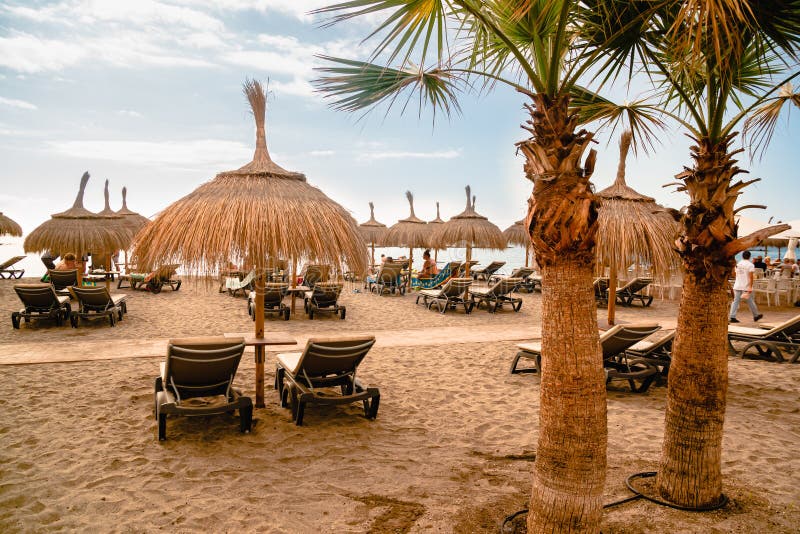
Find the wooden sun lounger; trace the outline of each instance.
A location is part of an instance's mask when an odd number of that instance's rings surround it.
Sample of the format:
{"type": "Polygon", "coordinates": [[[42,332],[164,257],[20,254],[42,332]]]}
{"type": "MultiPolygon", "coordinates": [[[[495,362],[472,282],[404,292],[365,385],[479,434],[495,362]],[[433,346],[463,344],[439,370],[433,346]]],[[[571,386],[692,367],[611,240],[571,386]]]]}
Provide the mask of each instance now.
{"type": "Polygon", "coordinates": [[[310,320],[314,318],[315,314],[328,313],[339,314],[342,321],[346,316],[346,306],[337,303],[343,287],[342,284],[334,282],[317,283],[312,290],[304,293],[304,309],[310,320]]]}
{"type": "MultiPolygon", "coordinates": [[[[645,392],[659,375],[658,367],[642,359],[628,356],[625,352],[636,343],[644,339],[660,329],[660,325],[647,323],[638,324],[618,325],[601,334],[600,339],[603,355],[603,361],[606,372],[606,383],[616,380],[627,380],[632,391],[638,393],[645,392]]],[[[516,345],[519,350],[512,362],[510,372],[514,374],[521,373],[541,373],[541,341],[516,345]],[[518,368],[519,362],[522,358],[531,360],[534,365],[530,368],[518,368]]]]}
{"type": "Polygon", "coordinates": [[[465,297],[472,283],[472,278],[451,278],[439,289],[424,289],[419,291],[416,301],[416,305],[423,299],[423,305],[430,309],[434,303],[443,315],[449,309],[454,309],[459,305],[463,305],[466,314],[471,314],[473,303],[465,297]]]}
{"type": "Polygon", "coordinates": [[[524,281],[520,278],[505,278],[500,280],[490,287],[486,289],[471,289],[470,296],[473,307],[479,308],[481,304],[485,304],[489,312],[493,313],[502,308],[504,304],[510,304],[514,312],[518,312],[522,306],[522,299],[518,297],[511,297],[510,294],[524,281]]]}
{"type": "Polygon", "coordinates": [[[770,329],[745,327],[737,325],[728,325],[728,341],[731,352],[743,358],[752,356],[773,361],[796,363],[800,362],[800,343],[797,338],[800,334],[800,314],[790,319],[774,326],[770,329]],[[744,341],[748,343],[738,352],[734,347],[731,341],[744,341]]]}
{"type": "Polygon", "coordinates": [[[70,315],[71,309],[68,296],[61,296],[57,295],[52,285],[48,284],[39,283],[35,284],[15,284],[14,289],[23,305],[22,309],[11,314],[13,329],[19,329],[21,320],[28,322],[34,319],[46,319],[55,320],[57,326],[64,324],[70,315]]]}
{"type": "Polygon", "coordinates": [[[117,321],[123,320],[124,314],[127,313],[127,295],[121,294],[111,295],[105,287],[72,287],[69,289],[71,293],[78,301],[78,309],[71,312],[70,317],[70,323],[73,328],[77,328],[80,319],[92,319],[100,317],[108,318],[111,326],[114,327],[117,321]]]}
{"type": "MultiPolygon", "coordinates": [[[[290,310],[289,306],[283,303],[283,298],[287,295],[289,284],[284,282],[265,283],[264,296],[264,308],[263,313],[268,314],[276,314],[279,316],[283,316],[284,320],[289,320],[290,316],[290,310]]],[[[248,301],[248,313],[254,322],[256,318],[255,302],[256,292],[250,291],[248,301]]]]}
{"type": "Polygon", "coordinates": [[[374,336],[341,338],[310,338],[302,352],[278,354],[275,378],[275,389],[279,392],[281,407],[291,407],[292,418],[297,426],[302,424],[306,404],[338,405],[362,402],[365,418],[374,419],[377,415],[380,399],[380,392],[378,388],[365,386],[356,376],[357,368],[375,342],[374,336]],[[337,394],[332,388],[338,388],[341,394],[337,394]]]}
{"type": "Polygon", "coordinates": [[[0,264],[0,279],[18,279],[22,277],[24,273],[24,269],[14,269],[13,265],[26,258],[26,256],[15,256],[4,262],[0,264]]]}
{"type": "Polygon", "coordinates": [[[487,281],[489,277],[493,275],[501,268],[507,263],[503,261],[493,261],[484,267],[478,267],[470,270],[470,273],[473,279],[477,281],[482,279],[487,281]]]}
{"type": "Polygon", "coordinates": [[[233,413],[234,409],[239,411],[240,431],[246,433],[251,431],[253,406],[250,398],[242,395],[241,391],[232,387],[234,378],[245,347],[243,338],[211,337],[171,339],[168,344],[166,361],[161,364],[160,374],[155,381],[154,392],[155,416],[158,423],[158,438],[162,441],[166,439],[167,415],[178,415],[189,416],[233,413]],[[222,402],[193,404],[191,400],[200,398],[222,397],[222,402]]]}

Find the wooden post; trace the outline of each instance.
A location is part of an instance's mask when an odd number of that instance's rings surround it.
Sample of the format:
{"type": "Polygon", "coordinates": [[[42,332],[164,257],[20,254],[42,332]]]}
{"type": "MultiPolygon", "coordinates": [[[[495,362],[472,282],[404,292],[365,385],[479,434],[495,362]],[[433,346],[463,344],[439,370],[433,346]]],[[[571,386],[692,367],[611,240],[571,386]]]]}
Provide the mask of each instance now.
{"type": "Polygon", "coordinates": [[[108,255],[107,255],[105,268],[106,272],[105,277],[105,283],[107,291],[110,293],[110,275],[106,273],[112,270],[111,269],[111,254],[110,254],[108,255]]]}
{"type": "MultiPolygon", "coordinates": [[[[467,243],[466,250],[465,277],[466,278],[470,278],[470,274],[469,272],[470,268],[471,254],[471,243],[467,243]]],[[[467,289],[464,294],[464,300],[466,301],[469,297],[469,289],[467,289]]]]}
{"type": "MultiPolygon", "coordinates": [[[[264,339],[264,293],[265,289],[264,272],[264,268],[258,265],[257,269],[255,283],[255,300],[254,304],[255,330],[255,337],[264,339]]],[[[254,346],[255,354],[256,392],[256,407],[261,408],[265,407],[264,400],[264,375],[265,353],[265,346],[258,344],[254,346]]]]}
{"type": "Polygon", "coordinates": [[[371,260],[370,271],[373,267],[374,269],[375,261],[375,244],[373,241],[371,244],[371,260]]]}
{"type": "Polygon", "coordinates": [[[411,282],[413,267],[413,247],[410,247],[409,254],[408,266],[407,287],[407,291],[409,291],[411,286],[411,282]]]}
{"type": "MultiPolygon", "coordinates": [[[[296,259],[292,257],[292,267],[290,275],[291,276],[290,285],[291,288],[297,288],[297,270],[296,272],[297,264],[296,259]]],[[[295,312],[296,292],[292,291],[291,304],[291,312],[293,316],[295,312]]]]}
{"type": "Polygon", "coordinates": [[[617,276],[617,272],[612,261],[612,265],[610,272],[608,294],[608,311],[607,318],[609,327],[615,325],[615,310],[616,296],[617,276]]]}
{"type": "Polygon", "coordinates": [[[529,267],[529,249],[530,245],[526,243],[525,250],[525,266],[526,268],[529,267]]]}

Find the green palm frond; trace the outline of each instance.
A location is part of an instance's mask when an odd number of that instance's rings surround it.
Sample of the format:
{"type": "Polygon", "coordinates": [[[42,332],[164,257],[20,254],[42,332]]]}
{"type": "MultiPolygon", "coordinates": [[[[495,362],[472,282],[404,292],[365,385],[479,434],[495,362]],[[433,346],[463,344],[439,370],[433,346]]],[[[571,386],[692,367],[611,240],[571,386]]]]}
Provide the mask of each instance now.
{"type": "Polygon", "coordinates": [[[744,123],[743,135],[750,141],[750,155],[757,154],[762,157],[772,138],[780,115],[785,106],[792,104],[800,109],[800,92],[794,92],[791,82],[781,85],[778,95],[764,100],[762,104],[754,110],[744,123]]]}
{"type": "Polygon", "coordinates": [[[665,124],[661,118],[665,112],[658,106],[640,100],[618,104],[604,97],[581,86],[575,85],[571,91],[571,105],[573,109],[580,117],[580,123],[587,124],[595,121],[599,123],[598,130],[610,127],[612,136],[618,127],[631,130],[633,134],[632,145],[635,153],[640,147],[645,153],[654,148],[659,138],[657,134],[665,129],[665,124]]]}
{"type": "Polygon", "coordinates": [[[387,17],[364,41],[381,34],[383,38],[375,48],[370,59],[374,61],[379,56],[388,51],[387,63],[394,63],[399,57],[401,65],[405,65],[414,54],[418,54],[420,64],[425,64],[429,50],[434,47],[436,55],[436,62],[441,62],[444,56],[448,36],[446,5],[450,3],[439,0],[351,0],[312,11],[311,14],[335,14],[322,25],[329,26],[357,17],[392,11],[387,17]]]}
{"type": "Polygon", "coordinates": [[[373,108],[379,104],[384,103],[391,107],[402,94],[408,94],[402,108],[407,106],[411,98],[416,94],[419,99],[420,113],[425,105],[430,105],[434,111],[442,110],[449,116],[453,111],[460,112],[460,107],[457,100],[456,93],[461,90],[464,83],[460,74],[441,67],[428,69],[416,68],[412,65],[398,69],[386,67],[372,63],[318,55],[321,59],[338,65],[316,69],[326,74],[314,81],[319,91],[325,93],[325,97],[334,99],[331,105],[335,109],[351,112],[373,108]]]}

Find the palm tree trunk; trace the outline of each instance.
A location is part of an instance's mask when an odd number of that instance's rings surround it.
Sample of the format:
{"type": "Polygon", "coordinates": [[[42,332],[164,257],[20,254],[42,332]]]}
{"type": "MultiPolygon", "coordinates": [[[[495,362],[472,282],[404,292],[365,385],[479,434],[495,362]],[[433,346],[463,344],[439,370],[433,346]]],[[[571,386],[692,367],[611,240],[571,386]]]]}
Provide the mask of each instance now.
{"type": "Polygon", "coordinates": [[[728,319],[728,297],[727,282],[699,278],[691,273],[685,274],[672,361],[669,372],[669,385],[665,421],[665,432],[657,483],[660,494],[667,500],[685,506],[700,507],[719,503],[722,491],[721,458],[728,375],[727,327],[728,319]]]}
{"type": "Polygon", "coordinates": [[[528,532],[592,532],[598,530],[602,512],[602,499],[605,479],[607,430],[605,377],[601,361],[596,315],[596,307],[592,289],[593,269],[591,265],[578,265],[567,262],[542,267],[542,367],[538,442],[528,520],[528,532]]]}
{"type": "Polygon", "coordinates": [[[669,379],[664,439],[657,483],[658,492],[668,501],[684,506],[700,507],[718,504],[722,495],[721,453],[728,378],[727,371],[727,280],[733,268],[735,254],[747,247],[737,240],[734,205],[746,182],[732,183],[733,178],[741,172],[728,148],[732,135],[716,144],[707,138],[695,140],[697,144],[691,148],[695,166],[678,175],[690,197],[690,203],[682,219],[682,234],[678,241],[678,251],[683,262],[684,281],[669,379]]]}
{"type": "Polygon", "coordinates": [[[542,321],[542,370],[538,445],[533,474],[533,485],[527,524],[529,532],[598,532],[602,513],[602,498],[605,479],[607,434],[605,377],[601,357],[592,282],[598,204],[589,182],[594,166],[595,152],[590,150],[582,169],[581,161],[592,140],[592,134],[583,130],[575,134],[576,117],[569,112],[569,99],[566,95],[552,99],[544,95],[535,95],[528,109],[531,119],[525,127],[533,136],[517,145],[526,158],[525,174],[534,184],[526,221],[534,251],[543,276],[542,321]]]}

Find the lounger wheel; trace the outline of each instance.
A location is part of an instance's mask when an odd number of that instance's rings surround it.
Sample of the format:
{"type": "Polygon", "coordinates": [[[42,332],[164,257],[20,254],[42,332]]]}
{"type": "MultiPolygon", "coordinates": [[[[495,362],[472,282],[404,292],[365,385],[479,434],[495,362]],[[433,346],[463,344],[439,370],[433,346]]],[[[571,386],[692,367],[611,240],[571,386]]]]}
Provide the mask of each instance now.
{"type": "Polygon", "coordinates": [[[166,414],[157,414],[158,424],[158,437],[159,441],[166,441],[166,426],[167,418],[166,414]]]}
{"type": "Polygon", "coordinates": [[[70,314],[70,323],[73,328],[77,328],[78,326],[79,317],[78,317],[77,313],[74,312],[70,314]]]}
{"type": "Polygon", "coordinates": [[[20,327],[19,313],[14,311],[11,315],[12,325],[14,329],[19,329],[20,327]]]}
{"type": "Polygon", "coordinates": [[[781,362],[785,362],[781,349],[773,342],[759,340],[748,343],[741,351],[741,358],[748,358],[747,353],[751,348],[755,348],[758,354],[758,357],[772,361],[781,362]]]}
{"type": "Polygon", "coordinates": [[[252,401],[248,398],[246,399],[241,399],[244,405],[239,407],[240,425],[240,431],[243,433],[247,433],[251,432],[252,426],[252,418],[253,408],[252,401]]]}
{"type": "Polygon", "coordinates": [[[147,287],[152,293],[157,294],[161,292],[163,284],[160,282],[149,281],[147,287]]]}

